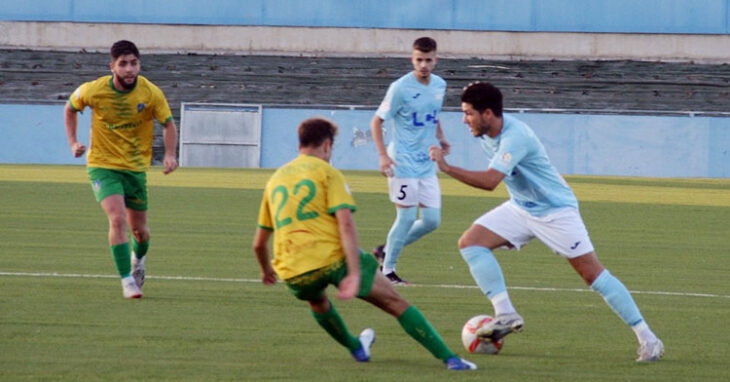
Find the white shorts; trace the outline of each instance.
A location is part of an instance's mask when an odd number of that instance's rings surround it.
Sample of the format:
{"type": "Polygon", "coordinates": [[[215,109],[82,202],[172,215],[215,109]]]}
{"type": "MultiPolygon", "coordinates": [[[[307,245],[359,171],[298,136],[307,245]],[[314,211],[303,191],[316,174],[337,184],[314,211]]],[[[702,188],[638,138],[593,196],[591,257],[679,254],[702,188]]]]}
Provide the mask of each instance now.
{"type": "Polygon", "coordinates": [[[486,228],[505,239],[518,250],[532,239],[537,238],[556,253],[566,258],[573,258],[595,251],[578,209],[569,207],[543,217],[534,217],[511,202],[507,201],[478,218],[474,223],[486,228]]]}
{"type": "Polygon", "coordinates": [[[438,179],[436,176],[426,178],[404,178],[388,177],[389,195],[391,201],[396,204],[407,206],[416,206],[421,205],[432,208],[441,208],[441,194],[438,179]]]}

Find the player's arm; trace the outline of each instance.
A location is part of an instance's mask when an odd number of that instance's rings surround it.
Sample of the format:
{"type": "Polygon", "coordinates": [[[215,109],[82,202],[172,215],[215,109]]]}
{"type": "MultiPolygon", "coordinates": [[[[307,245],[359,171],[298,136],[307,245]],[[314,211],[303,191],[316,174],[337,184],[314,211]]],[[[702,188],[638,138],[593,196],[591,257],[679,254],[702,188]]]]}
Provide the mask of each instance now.
{"type": "Polygon", "coordinates": [[[71,149],[72,153],[74,157],[79,157],[84,154],[86,147],[81,143],[77,140],[77,132],[78,120],[77,111],[72,108],[70,102],[67,102],[64,108],[64,117],[65,127],[68,143],[71,149]]]}
{"type": "Polygon", "coordinates": [[[494,190],[504,178],[505,174],[495,169],[491,168],[486,171],[472,171],[449,165],[444,158],[445,154],[444,150],[435,146],[432,146],[429,153],[430,157],[438,166],[441,171],[458,180],[468,185],[478,188],[490,191],[494,190]]]}
{"type": "Polygon", "coordinates": [[[392,166],[396,164],[391,157],[387,154],[387,150],[384,143],[383,124],[384,120],[377,115],[374,115],[371,124],[371,131],[374,143],[378,152],[379,160],[379,167],[381,174],[389,177],[393,175],[392,166]]]}
{"type": "Polygon", "coordinates": [[[340,283],[337,297],[341,299],[350,299],[356,296],[360,286],[361,275],[360,274],[360,253],[355,225],[351,210],[347,208],[340,208],[335,213],[342,246],[345,253],[347,266],[347,275],[340,283]]]}
{"type": "Polygon", "coordinates": [[[276,279],[275,272],[271,264],[270,259],[268,243],[270,237],[273,232],[269,230],[258,227],[255,234],[253,242],[253,250],[257,260],[261,269],[261,280],[266,285],[272,285],[276,283],[276,279]]]}
{"type": "Polygon", "coordinates": [[[438,140],[440,144],[442,149],[444,150],[444,154],[447,155],[450,153],[450,145],[446,139],[441,126],[440,119],[437,124],[436,133],[436,137],[438,140]]]}
{"type": "Polygon", "coordinates": [[[175,170],[178,166],[176,155],[177,141],[177,132],[175,124],[171,117],[164,125],[163,133],[164,147],[165,152],[163,162],[164,168],[163,173],[166,174],[170,173],[175,170]]]}

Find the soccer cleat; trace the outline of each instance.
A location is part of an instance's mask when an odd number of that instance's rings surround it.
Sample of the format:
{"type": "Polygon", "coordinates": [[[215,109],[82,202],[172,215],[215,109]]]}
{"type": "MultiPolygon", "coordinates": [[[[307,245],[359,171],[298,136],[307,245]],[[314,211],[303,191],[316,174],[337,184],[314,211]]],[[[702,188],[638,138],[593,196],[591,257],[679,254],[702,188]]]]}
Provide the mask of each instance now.
{"type": "Polygon", "coordinates": [[[492,322],[486,324],[476,331],[477,336],[483,338],[488,338],[493,341],[497,341],[509,334],[514,332],[518,332],[522,331],[524,324],[524,320],[517,312],[507,314],[497,315],[492,322]]]}
{"type": "Polygon", "coordinates": [[[125,298],[132,299],[142,298],[143,296],[142,292],[138,285],[133,277],[128,276],[121,279],[123,290],[123,295],[125,298]]]}
{"type": "Polygon", "coordinates": [[[477,368],[476,364],[473,363],[462,358],[457,357],[453,357],[446,360],[446,365],[448,370],[476,370],[477,368]]]}
{"type": "Polygon", "coordinates": [[[132,252],[132,270],[131,274],[134,278],[137,285],[140,289],[143,285],[145,280],[145,263],[146,255],[140,259],[137,258],[134,252],[132,252]]]}
{"type": "Polygon", "coordinates": [[[384,250],[385,244],[383,244],[373,248],[372,252],[375,257],[378,261],[382,270],[382,265],[384,261],[385,256],[385,252],[384,250]]]}
{"type": "Polygon", "coordinates": [[[661,340],[657,339],[656,341],[652,342],[642,343],[639,347],[637,353],[639,357],[635,360],[638,362],[654,362],[659,360],[663,356],[664,352],[664,346],[661,340]]]}
{"type": "Polygon", "coordinates": [[[410,282],[407,281],[400,278],[395,272],[392,272],[385,275],[385,277],[394,285],[410,285],[410,282]]]}
{"type": "Polygon", "coordinates": [[[351,352],[354,359],[358,362],[368,362],[370,359],[370,349],[375,340],[375,331],[371,328],[366,328],[360,333],[359,340],[361,344],[360,348],[356,350],[351,352]]]}

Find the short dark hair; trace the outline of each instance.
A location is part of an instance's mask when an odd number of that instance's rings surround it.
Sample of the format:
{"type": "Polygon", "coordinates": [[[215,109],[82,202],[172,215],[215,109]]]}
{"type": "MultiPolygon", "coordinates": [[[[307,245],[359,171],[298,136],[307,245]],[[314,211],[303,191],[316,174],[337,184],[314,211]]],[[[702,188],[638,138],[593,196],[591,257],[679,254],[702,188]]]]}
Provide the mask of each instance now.
{"type": "Polygon", "coordinates": [[[126,40],[122,40],[115,42],[112,46],[110,50],[110,55],[112,60],[116,60],[119,57],[123,55],[132,54],[138,58],[140,57],[139,52],[136,46],[133,42],[126,40]]]}
{"type": "Polygon", "coordinates": [[[474,109],[481,113],[490,108],[496,117],[501,117],[503,112],[503,99],[502,94],[498,88],[489,83],[483,82],[475,82],[469,84],[465,87],[461,96],[461,102],[471,104],[474,109]]]}
{"type": "Polygon", "coordinates": [[[418,50],[422,52],[427,53],[437,50],[437,44],[435,40],[429,37],[422,37],[415,40],[413,44],[413,49],[418,50]]]}
{"type": "Polygon", "coordinates": [[[331,142],[334,143],[334,137],[337,135],[338,129],[337,125],[332,121],[323,117],[312,117],[301,122],[298,128],[299,143],[301,147],[317,147],[323,144],[326,139],[330,139],[331,142]]]}

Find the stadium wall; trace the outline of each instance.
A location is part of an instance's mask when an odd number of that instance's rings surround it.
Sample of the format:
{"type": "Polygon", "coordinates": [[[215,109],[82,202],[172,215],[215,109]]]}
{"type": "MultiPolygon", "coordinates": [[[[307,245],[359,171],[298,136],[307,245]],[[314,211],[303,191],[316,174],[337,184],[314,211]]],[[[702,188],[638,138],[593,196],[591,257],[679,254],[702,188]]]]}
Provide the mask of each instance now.
{"type": "Polygon", "coordinates": [[[107,50],[110,43],[121,38],[132,39],[147,51],[189,51],[256,54],[402,55],[414,38],[424,34],[431,35],[439,41],[441,53],[446,56],[495,57],[673,60],[728,62],[727,48],[730,44],[730,0],[493,0],[405,1],[373,0],[365,2],[329,0],[218,0],[213,3],[189,0],[129,1],[121,8],[114,3],[89,0],[41,0],[32,2],[0,2],[0,46],[14,48],[107,50]]]}
{"type": "MultiPolygon", "coordinates": [[[[654,177],[730,178],[730,117],[609,115],[518,113],[517,117],[528,123],[542,140],[556,168],[563,174],[654,177]]],[[[262,119],[261,154],[261,166],[265,168],[277,168],[297,155],[296,135],[292,133],[301,120],[316,115],[323,115],[336,121],[341,129],[335,144],[332,161],[335,166],[342,169],[377,170],[378,158],[368,129],[373,110],[277,108],[264,107],[262,119]]],[[[26,105],[0,104],[0,130],[5,138],[0,144],[0,163],[57,164],[84,164],[84,159],[71,157],[63,126],[63,106],[59,104],[47,105],[26,105]]],[[[446,136],[452,144],[452,154],[448,157],[452,164],[475,170],[484,169],[487,165],[476,140],[472,137],[461,121],[461,112],[443,112],[440,117],[446,136]]],[[[88,143],[90,116],[88,112],[81,115],[78,132],[80,140],[88,143]]],[[[390,123],[385,123],[386,130],[390,128],[390,123]]]]}

